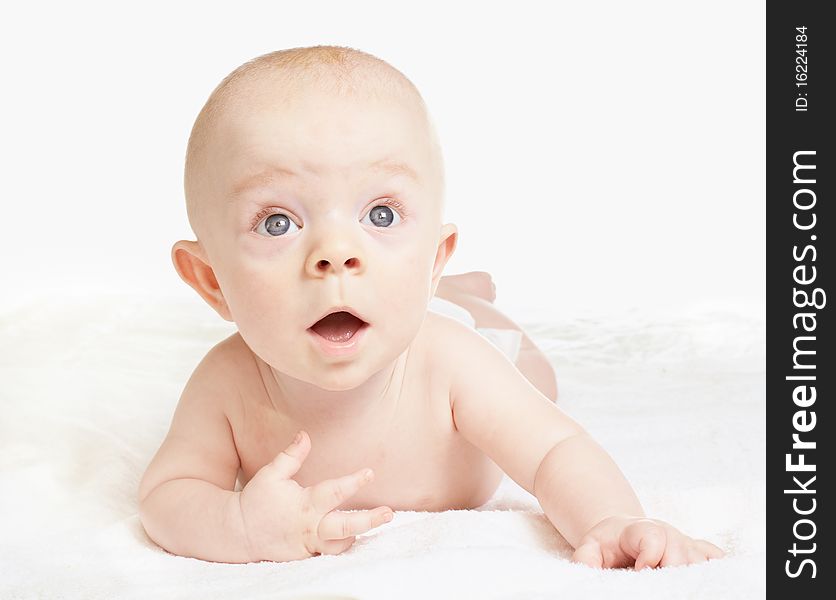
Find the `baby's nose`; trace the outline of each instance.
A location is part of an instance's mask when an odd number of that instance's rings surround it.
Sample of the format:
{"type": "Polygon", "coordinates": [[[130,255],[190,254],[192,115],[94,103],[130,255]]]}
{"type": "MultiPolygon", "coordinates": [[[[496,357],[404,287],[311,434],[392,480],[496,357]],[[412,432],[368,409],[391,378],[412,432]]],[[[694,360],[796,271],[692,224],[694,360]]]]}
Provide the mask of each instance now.
{"type": "MultiPolygon", "coordinates": [[[[316,262],[315,270],[319,272],[324,273],[334,268],[330,260],[326,259],[321,259],[316,262]]],[[[351,257],[343,261],[343,265],[346,270],[357,270],[361,261],[356,257],[351,257]]]]}
{"type": "Polygon", "coordinates": [[[345,274],[358,274],[365,269],[365,258],[362,251],[362,245],[352,232],[345,231],[343,222],[335,218],[329,227],[325,222],[310,233],[315,234],[309,238],[313,243],[309,248],[305,268],[309,277],[323,277],[330,274],[341,276],[345,274]]]}
{"type": "Polygon", "coordinates": [[[356,252],[340,252],[336,250],[332,250],[328,252],[311,253],[306,269],[311,276],[316,277],[322,277],[328,274],[340,274],[347,272],[356,274],[362,271],[364,267],[364,262],[356,252]]]}

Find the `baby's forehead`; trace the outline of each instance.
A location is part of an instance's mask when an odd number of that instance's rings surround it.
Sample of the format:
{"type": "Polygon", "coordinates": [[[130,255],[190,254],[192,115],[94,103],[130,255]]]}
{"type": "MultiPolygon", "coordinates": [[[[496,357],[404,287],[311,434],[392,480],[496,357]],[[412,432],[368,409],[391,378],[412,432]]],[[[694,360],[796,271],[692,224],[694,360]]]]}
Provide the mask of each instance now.
{"type": "Polygon", "coordinates": [[[249,81],[240,83],[237,91],[223,104],[210,125],[210,137],[223,137],[222,143],[243,138],[260,139],[272,134],[288,137],[305,137],[311,141],[326,140],[341,133],[350,133],[358,137],[366,130],[371,138],[383,127],[391,127],[390,139],[399,136],[414,136],[416,145],[426,137],[429,124],[428,115],[420,97],[389,87],[381,88],[379,82],[364,81],[352,86],[329,79],[313,79],[308,75],[300,77],[269,73],[251,77],[249,81]]]}
{"type": "Polygon", "coordinates": [[[214,145],[219,157],[241,162],[245,165],[267,161],[274,157],[293,162],[306,170],[315,171],[317,162],[328,163],[327,156],[338,155],[342,158],[356,159],[344,165],[345,169],[367,165],[371,170],[414,175],[416,171],[428,168],[433,137],[427,115],[420,107],[406,103],[400,98],[383,96],[371,98],[354,94],[332,95],[320,89],[305,88],[289,89],[274,82],[259,82],[260,87],[238,100],[225,119],[217,125],[218,143],[214,145]]]}
{"type": "Polygon", "coordinates": [[[406,90],[380,86],[375,81],[352,87],[335,87],[335,83],[316,80],[269,77],[263,77],[253,81],[230,102],[227,111],[233,122],[257,126],[285,115],[299,123],[306,124],[311,121],[327,123],[330,114],[339,115],[345,119],[355,119],[363,113],[372,120],[387,119],[420,126],[427,125],[427,112],[422,99],[406,90]]]}

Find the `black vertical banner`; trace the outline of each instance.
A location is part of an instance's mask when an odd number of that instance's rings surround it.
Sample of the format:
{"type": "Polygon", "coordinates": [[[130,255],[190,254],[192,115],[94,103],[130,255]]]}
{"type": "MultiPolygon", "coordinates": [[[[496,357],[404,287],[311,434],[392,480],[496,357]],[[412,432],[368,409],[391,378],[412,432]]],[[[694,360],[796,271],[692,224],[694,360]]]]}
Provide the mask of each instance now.
{"type": "Polygon", "coordinates": [[[836,365],[832,352],[835,333],[832,303],[836,303],[834,245],[836,231],[833,148],[835,144],[832,114],[836,107],[833,90],[836,85],[836,62],[834,58],[835,23],[823,14],[828,3],[793,2],[787,1],[767,4],[766,58],[767,104],[767,422],[767,591],[770,598],[836,598],[836,537],[831,526],[834,507],[836,475],[832,467],[836,450],[834,416],[836,365]]]}

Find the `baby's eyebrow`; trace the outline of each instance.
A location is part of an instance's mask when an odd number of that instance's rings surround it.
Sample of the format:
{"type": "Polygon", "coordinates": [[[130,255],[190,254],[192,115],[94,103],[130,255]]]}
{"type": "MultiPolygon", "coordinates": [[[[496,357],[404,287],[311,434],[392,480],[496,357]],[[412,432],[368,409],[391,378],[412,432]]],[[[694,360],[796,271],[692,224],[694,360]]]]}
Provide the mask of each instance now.
{"type": "Polygon", "coordinates": [[[368,165],[368,169],[375,171],[384,173],[393,176],[400,175],[408,177],[417,183],[420,179],[415,169],[406,163],[399,161],[386,158],[374,162],[368,165]]]}
{"type": "MultiPolygon", "coordinates": [[[[271,166],[245,178],[234,185],[231,196],[235,197],[249,190],[264,187],[277,180],[298,178],[300,174],[290,169],[279,166],[271,166]]],[[[420,179],[416,170],[404,162],[385,158],[373,162],[367,165],[367,169],[393,176],[405,176],[417,183],[420,179]]]]}
{"type": "Polygon", "coordinates": [[[231,196],[235,197],[248,190],[267,186],[273,181],[281,179],[288,179],[298,177],[298,173],[286,168],[277,166],[273,166],[262,170],[239,181],[232,188],[231,196]]]}

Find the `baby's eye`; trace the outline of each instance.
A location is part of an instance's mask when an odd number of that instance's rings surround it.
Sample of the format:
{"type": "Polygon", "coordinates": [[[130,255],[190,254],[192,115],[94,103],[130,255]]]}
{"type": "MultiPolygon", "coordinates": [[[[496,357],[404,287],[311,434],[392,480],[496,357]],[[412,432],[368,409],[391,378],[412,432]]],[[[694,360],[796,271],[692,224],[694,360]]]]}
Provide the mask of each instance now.
{"type": "Polygon", "coordinates": [[[368,223],[377,227],[387,227],[400,222],[401,218],[399,214],[389,206],[382,204],[373,207],[364,218],[362,222],[366,223],[368,218],[368,223]]]}
{"type": "Polygon", "coordinates": [[[285,234],[293,228],[298,230],[298,226],[285,214],[281,213],[274,213],[261,220],[257,225],[254,231],[262,235],[276,236],[280,236],[285,234]]]}

